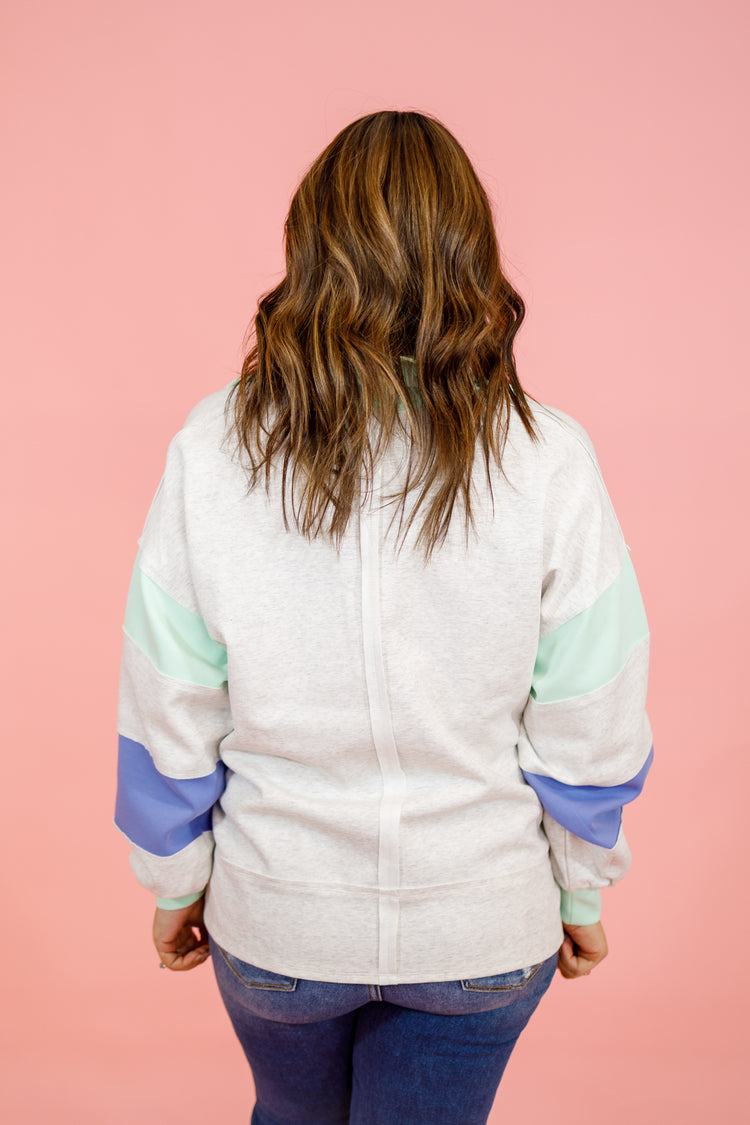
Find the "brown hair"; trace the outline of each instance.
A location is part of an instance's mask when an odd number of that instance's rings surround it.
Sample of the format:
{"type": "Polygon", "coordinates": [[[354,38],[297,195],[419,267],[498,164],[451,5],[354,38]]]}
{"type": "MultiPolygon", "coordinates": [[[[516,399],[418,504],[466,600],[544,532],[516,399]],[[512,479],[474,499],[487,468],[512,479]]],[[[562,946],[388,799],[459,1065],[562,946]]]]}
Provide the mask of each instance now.
{"type": "Polygon", "coordinates": [[[324,531],[339,547],[355,503],[359,503],[362,468],[368,492],[375,464],[398,426],[409,436],[409,467],[400,498],[402,523],[408,492],[423,486],[405,529],[404,536],[429,493],[433,494],[416,543],[424,547],[426,560],[446,536],[457,495],[463,498],[467,534],[471,522],[471,475],[477,439],[481,441],[490,488],[490,454],[500,463],[511,412],[515,409],[531,438],[535,438],[531,409],[516,374],[512,343],[525,314],[524,303],[502,272],[490,204],[466,153],[438,120],[416,112],[382,111],[363,117],[343,129],[313,163],[293,197],[285,227],[286,277],[260,300],[254,323],[255,344],[247,354],[229,400],[236,439],[248,456],[251,489],[263,474],[268,490],[273,460],[282,462],[282,506],[287,528],[287,487],[297,528],[310,539],[324,531]],[[377,439],[373,450],[370,426],[376,420],[377,439]]]}

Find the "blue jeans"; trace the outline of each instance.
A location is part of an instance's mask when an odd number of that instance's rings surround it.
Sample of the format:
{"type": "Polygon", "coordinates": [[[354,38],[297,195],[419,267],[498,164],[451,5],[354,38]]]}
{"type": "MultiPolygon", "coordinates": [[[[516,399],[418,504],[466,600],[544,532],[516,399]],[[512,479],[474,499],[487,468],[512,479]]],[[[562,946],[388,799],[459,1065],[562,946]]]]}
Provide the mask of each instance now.
{"type": "Polygon", "coordinates": [[[320,982],[284,976],[252,966],[223,950],[211,939],[212,961],[221,995],[254,1076],[257,1099],[250,1125],[482,1125],[487,1121],[502,1074],[517,1040],[551,982],[557,963],[557,952],[539,964],[500,975],[468,980],[382,986],[320,982]]]}

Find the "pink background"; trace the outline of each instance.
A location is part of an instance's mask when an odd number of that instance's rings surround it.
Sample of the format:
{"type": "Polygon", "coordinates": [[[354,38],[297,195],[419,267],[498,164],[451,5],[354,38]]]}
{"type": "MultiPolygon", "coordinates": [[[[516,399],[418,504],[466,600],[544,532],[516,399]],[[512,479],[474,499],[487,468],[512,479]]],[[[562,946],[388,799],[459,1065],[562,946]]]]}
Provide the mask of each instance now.
{"type": "Polygon", "coordinates": [[[172,436],[196,401],[234,378],[257,297],[280,278],[282,226],[291,194],[308,164],[343,125],[376,108],[417,108],[437,115],[462,141],[494,201],[505,266],[528,305],[517,348],[520,376],[532,394],[577,416],[592,436],[635,563],[653,632],[653,671],[649,702],[658,755],[643,797],[625,816],[635,863],[627,879],[603,898],[611,955],[590,979],[556,982],[513,1057],[491,1120],[573,1125],[744,1120],[739,1053],[747,1048],[746,729],[748,346],[747,3],[668,0],[437,4],[434,0],[265,4],[223,0],[25,0],[1,6],[4,412],[3,622],[4,876],[3,1118],[9,1122],[129,1123],[246,1122],[250,1080],[207,968],[185,975],[159,973],[150,938],[152,900],[134,881],[113,818],[117,673],[126,588],[140,530],[172,436]]]}

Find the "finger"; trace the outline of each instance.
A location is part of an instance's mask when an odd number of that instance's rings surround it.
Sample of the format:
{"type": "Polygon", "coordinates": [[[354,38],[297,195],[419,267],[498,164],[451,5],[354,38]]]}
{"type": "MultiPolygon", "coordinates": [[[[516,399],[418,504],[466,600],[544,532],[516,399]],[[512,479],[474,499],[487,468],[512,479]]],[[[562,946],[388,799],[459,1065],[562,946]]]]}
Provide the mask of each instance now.
{"type": "Polygon", "coordinates": [[[168,952],[162,952],[161,957],[161,964],[172,971],[178,972],[191,970],[202,964],[209,958],[210,954],[208,947],[201,946],[183,955],[178,953],[168,952]]]}
{"type": "Polygon", "coordinates": [[[156,950],[184,955],[197,948],[208,949],[208,935],[201,941],[191,928],[185,927],[169,940],[163,939],[156,939],[155,943],[156,950]]]}
{"type": "Polygon", "coordinates": [[[572,948],[564,942],[560,949],[558,959],[558,967],[561,974],[565,979],[575,979],[579,977],[588,975],[593,967],[592,962],[580,955],[575,954],[572,948]]]}
{"type": "Polygon", "coordinates": [[[208,945],[201,945],[187,949],[157,949],[161,961],[171,968],[178,964],[187,963],[193,963],[200,960],[203,960],[211,954],[208,945]]]}
{"type": "Polygon", "coordinates": [[[572,940],[569,936],[566,936],[563,941],[560,948],[560,956],[568,963],[573,959],[576,949],[572,940]]]}
{"type": "Polygon", "coordinates": [[[570,979],[576,975],[575,959],[572,954],[572,949],[562,946],[558,955],[558,968],[562,976],[567,979],[570,979]]]}
{"type": "Polygon", "coordinates": [[[558,956],[557,968],[563,978],[568,979],[569,975],[566,963],[563,960],[561,956],[558,956]]]}
{"type": "Polygon", "coordinates": [[[184,939],[180,942],[155,942],[156,952],[159,956],[161,961],[168,969],[172,969],[189,958],[188,963],[191,964],[197,961],[199,957],[203,960],[209,955],[209,949],[208,942],[198,944],[198,940],[191,934],[189,938],[184,939]]]}

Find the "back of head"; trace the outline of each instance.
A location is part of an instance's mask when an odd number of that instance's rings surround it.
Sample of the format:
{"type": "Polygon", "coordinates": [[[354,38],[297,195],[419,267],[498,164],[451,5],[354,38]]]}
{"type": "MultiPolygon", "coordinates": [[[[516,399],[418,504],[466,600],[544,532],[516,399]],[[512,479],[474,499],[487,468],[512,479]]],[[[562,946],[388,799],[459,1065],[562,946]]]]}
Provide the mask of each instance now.
{"type": "Polygon", "coordinates": [[[408,435],[411,449],[409,473],[401,498],[403,512],[407,491],[421,489],[405,530],[429,496],[419,538],[427,557],[446,535],[457,496],[463,500],[467,534],[471,519],[470,485],[477,440],[481,442],[489,478],[490,455],[499,463],[511,410],[516,410],[533,437],[532,413],[516,375],[512,344],[525,312],[523,301],[503,275],[489,201],[467,156],[452,134],[434,118],[415,112],[383,111],[359,119],[343,129],[313,163],[293,197],[286,225],[286,277],[259,302],[254,344],[245,359],[233,397],[235,434],[249,458],[251,487],[264,474],[268,487],[272,463],[281,463],[298,529],[309,538],[323,532],[339,543],[359,497],[362,470],[371,482],[374,464],[397,427],[408,435]],[[370,440],[373,419],[377,422],[375,447],[370,440]]]}

